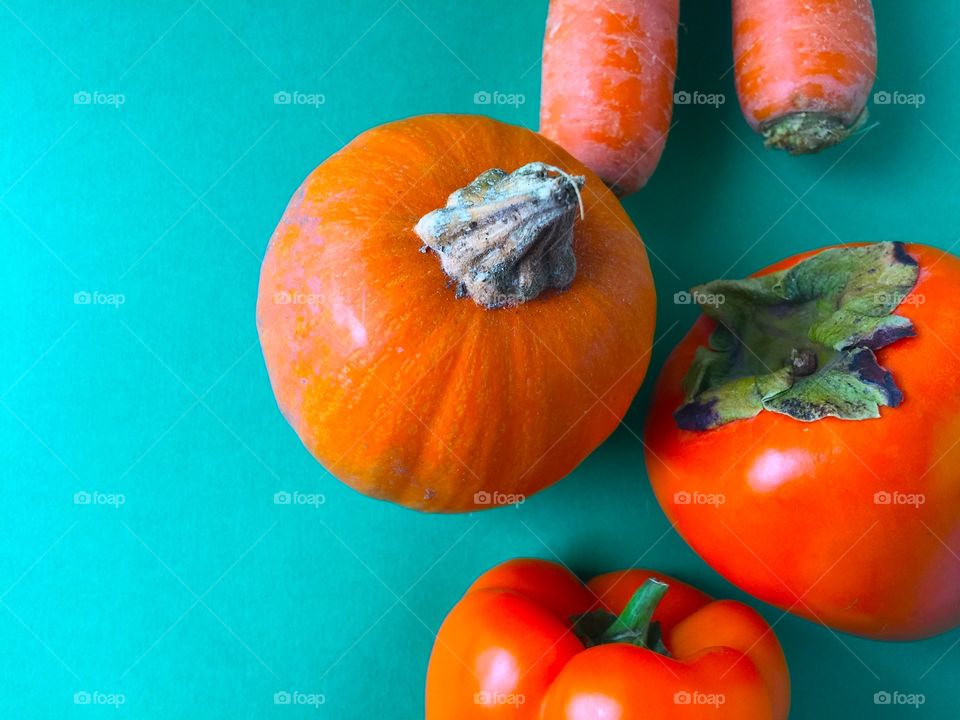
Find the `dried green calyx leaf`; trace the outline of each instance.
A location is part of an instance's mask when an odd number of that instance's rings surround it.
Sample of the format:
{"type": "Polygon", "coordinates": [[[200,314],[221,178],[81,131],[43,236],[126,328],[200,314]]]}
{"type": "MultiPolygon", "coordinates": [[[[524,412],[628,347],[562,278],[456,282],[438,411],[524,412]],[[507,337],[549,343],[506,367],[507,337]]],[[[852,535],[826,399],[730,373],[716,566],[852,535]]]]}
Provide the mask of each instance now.
{"type": "Polygon", "coordinates": [[[897,407],[904,398],[890,372],[880,366],[873,351],[916,333],[911,321],[892,312],[913,290],[919,274],[918,264],[901,243],[880,243],[859,247],[828,248],[782,272],[741,280],[719,280],[694,289],[694,297],[709,300],[700,304],[704,313],[718,322],[707,347],[699,347],[683,383],[685,401],[673,415],[681,429],[704,430],[770,410],[804,421],[812,421],[829,416],[855,420],[879,417],[879,406],[897,407]]]}

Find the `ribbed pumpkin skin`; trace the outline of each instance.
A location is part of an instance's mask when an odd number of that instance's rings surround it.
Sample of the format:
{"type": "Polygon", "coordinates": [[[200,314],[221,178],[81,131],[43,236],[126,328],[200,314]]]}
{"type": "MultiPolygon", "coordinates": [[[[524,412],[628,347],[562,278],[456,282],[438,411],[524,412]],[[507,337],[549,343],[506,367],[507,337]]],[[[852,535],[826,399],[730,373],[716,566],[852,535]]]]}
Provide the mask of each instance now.
{"type": "Polygon", "coordinates": [[[616,428],[646,373],[655,319],[654,287],[643,243],[617,200],[594,174],[556,145],[529,130],[474,116],[430,115],[395,122],[365,132],[314,170],[294,195],[271,239],[261,270],[257,315],[261,344],[278,406],[310,452],[334,475],[360,492],[424,511],[455,512],[491,507],[478,492],[530,495],[566,475],[616,428]],[[445,204],[447,196],[493,166],[512,171],[532,161],[542,161],[588,179],[582,194],[587,216],[575,225],[576,279],[566,292],[549,290],[521,306],[489,310],[455,294],[435,255],[423,252],[413,228],[422,215],[445,204]]]}

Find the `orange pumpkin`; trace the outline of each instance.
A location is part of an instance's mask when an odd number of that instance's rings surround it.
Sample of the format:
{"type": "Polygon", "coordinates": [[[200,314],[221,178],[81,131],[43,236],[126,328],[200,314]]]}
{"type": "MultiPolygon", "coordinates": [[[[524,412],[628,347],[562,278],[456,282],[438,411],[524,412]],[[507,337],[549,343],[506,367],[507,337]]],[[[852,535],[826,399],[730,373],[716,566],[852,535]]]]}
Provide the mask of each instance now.
{"type": "Polygon", "coordinates": [[[531,131],[482,117],[434,114],[386,124],[363,133],[311,173],[291,200],[270,242],[261,271],[257,316],[260,340],[278,406],[310,452],[336,477],[363,493],[424,511],[457,512],[516,502],[567,475],[618,426],[647,370],[655,316],[654,287],[643,243],[618,201],[595,175],[558,146],[531,131]]]}

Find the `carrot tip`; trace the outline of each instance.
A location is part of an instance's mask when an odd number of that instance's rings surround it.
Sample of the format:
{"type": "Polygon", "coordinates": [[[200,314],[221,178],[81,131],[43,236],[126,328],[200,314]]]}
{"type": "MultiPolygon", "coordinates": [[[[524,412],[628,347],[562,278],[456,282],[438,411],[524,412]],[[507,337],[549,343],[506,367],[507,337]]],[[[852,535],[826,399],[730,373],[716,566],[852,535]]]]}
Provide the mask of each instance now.
{"type": "Polygon", "coordinates": [[[799,112],[779,117],[761,125],[760,132],[764,139],[766,147],[784,150],[793,155],[811,154],[840,143],[861,127],[867,118],[867,111],[866,107],[852,124],[847,124],[838,116],[822,112],[799,112]]]}
{"type": "Polygon", "coordinates": [[[604,180],[604,184],[612,191],[617,198],[622,198],[639,188],[629,189],[617,184],[617,183],[604,180]]]}

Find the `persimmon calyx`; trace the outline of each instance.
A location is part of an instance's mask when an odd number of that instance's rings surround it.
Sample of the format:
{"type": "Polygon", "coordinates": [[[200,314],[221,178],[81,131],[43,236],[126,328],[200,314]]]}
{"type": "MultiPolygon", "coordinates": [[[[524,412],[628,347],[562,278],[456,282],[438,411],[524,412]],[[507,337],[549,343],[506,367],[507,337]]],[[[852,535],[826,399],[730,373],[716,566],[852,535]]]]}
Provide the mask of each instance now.
{"type": "Polygon", "coordinates": [[[620,615],[615,615],[604,610],[594,611],[574,617],[573,631],[586,647],[610,643],[628,643],[654,651],[667,656],[671,655],[662,641],[662,633],[659,622],[653,622],[652,618],[657,606],[669,589],[669,585],[654,578],[648,578],[636,591],[620,615]]]}
{"type": "Polygon", "coordinates": [[[444,271],[455,285],[458,297],[468,296],[487,309],[518,305],[534,298],[547,288],[566,289],[574,279],[576,268],[573,246],[574,224],[583,211],[580,190],[586,180],[581,176],[571,176],[558,168],[535,161],[509,173],[497,168],[487,170],[468,185],[451,194],[445,206],[423,216],[414,229],[425,246],[437,254],[444,271]]]}
{"type": "Polygon", "coordinates": [[[718,280],[692,290],[704,313],[718,322],[707,347],[699,347],[683,383],[685,401],[673,415],[680,428],[690,430],[706,430],[768,410],[803,421],[813,421],[829,416],[853,421],[879,417],[879,406],[897,407],[904,398],[891,373],[880,366],[874,351],[916,333],[912,321],[893,312],[910,294],[919,276],[919,265],[900,242],[826,249],[783,271],[742,280],[718,280]]]}

